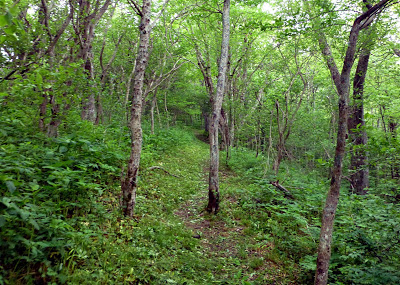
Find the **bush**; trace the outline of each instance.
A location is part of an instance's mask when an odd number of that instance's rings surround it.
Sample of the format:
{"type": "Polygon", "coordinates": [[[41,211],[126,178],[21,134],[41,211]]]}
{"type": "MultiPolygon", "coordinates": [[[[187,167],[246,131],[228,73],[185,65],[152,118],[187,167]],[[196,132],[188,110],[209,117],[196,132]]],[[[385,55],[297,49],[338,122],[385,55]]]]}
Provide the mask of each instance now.
{"type": "Polygon", "coordinates": [[[111,148],[102,142],[98,133],[89,131],[87,137],[65,136],[55,139],[50,139],[39,133],[33,134],[26,131],[24,124],[20,120],[3,119],[0,128],[0,138],[1,142],[0,155],[0,230],[1,237],[0,246],[1,255],[0,262],[5,277],[11,280],[21,272],[35,274],[24,274],[24,283],[30,283],[34,279],[40,279],[46,282],[53,280],[63,281],[62,270],[71,261],[70,254],[71,250],[76,248],[75,239],[79,226],[73,217],[99,211],[101,207],[91,202],[93,197],[102,193],[106,188],[108,184],[119,180],[119,166],[124,156],[118,149],[111,148]]]}

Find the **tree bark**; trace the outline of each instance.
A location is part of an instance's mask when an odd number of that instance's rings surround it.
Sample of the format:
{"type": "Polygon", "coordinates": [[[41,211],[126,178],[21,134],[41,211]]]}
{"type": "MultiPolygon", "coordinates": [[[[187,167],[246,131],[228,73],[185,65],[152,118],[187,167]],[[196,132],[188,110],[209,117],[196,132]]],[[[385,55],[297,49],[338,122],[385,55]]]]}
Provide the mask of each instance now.
{"type": "Polygon", "coordinates": [[[106,29],[103,36],[104,37],[102,47],[100,53],[99,59],[100,65],[102,70],[100,78],[101,82],[101,91],[98,91],[95,102],[95,109],[97,110],[96,114],[95,123],[97,126],[100,122],[103,123],[104,119],[104,114],[102,102],[102,96],[101,96],[105,89],[106,85],[106,81],[109,69],[111,65],[115,59],[121,42],[124,35],[119,36],[119,38],[115,45],[113,53],[105,67],[103,61],[104,50],[106,45],[106,38],[110,24],[112,18],[114,14],[117,2],[117,0],[113,6],[110,13],[109,18],[106,29]]]}
{"type": "Polygon", "coordinates": [[[48,127],[47,134],[48,137],[57,137],[58,135],[58,128],[61,123],[60,112],[60,104],[57,103],[54,95],[50,95],[51,111],[51,120],[48,127]]]}
{"type": "Polygon", "coordinates": [[[331,180],[330,188],[328,192],[325,206],[323,212],[321,228],[318,251],[317,264],[314,283],[316,285],[326,285],[328,280],[328,273],[331,254],[331,246],[334,220],[339,199],[342,173],[342,164],[345,153],[348,115],[348,106],[350,83],[350,75],[354,60],[359,33],[363,29],[367,28],[372,22],[377,14],[378,14],[393,0],[382,0],[355,19],[349,35],[349,40],[343,64],[342,72],[340,74],[337,67],[329,45],[323,33],[320,33],[318,39],[323,56],[330,71],[332,79],[336,86],[339,97],[339,114],[337,142],[331,180]]]}
{"type": "MultiPolygon", "coordinates": [[[[60,113],[61,107],[56,101],[56,94],[52,88],[48,88],[45,90],[43,90],[43,100],[39,108],[39,128],[42,132],[46,132],[49,137],[56,137],[58,134],[58,128],[61,123],[60,113]],[[51,106],[51,113],[50,120],[49,124],[46,124],[46,120],[47,106],[50,102],[51,106]]],[[[55,56],[55,51],[56,45],[59,40],[72,19],[73,15],[73,10],[70,6],[70,10],[66,18],[58,29],[54,35],[53,34],[49,25],[51,21],[50,16],[50,12],[46,0],[41,0],[39,15],[39,23],[45,27],[43,28],[47,31],[48,41],[48,46],[45,52],[39,52],[39,56],[41,53],[48,56],[49,64],[51,69],[54,68],[55,56]]],[[[38,37],[38,41],[40,40],[38,37]]]]}
{"type": "Polygon", "coordinates": [[[133,81],[133,88],[130,124],[129,125],[131,133],[131,152],[126,175],[122,182],[121,188],[122,192],[122,205],[124,216],[132,217],[133,215],[136,202],[136,194],[140,162],[140,158],[142,147],[142,130],[141,126],[142,104],[143,82],[145,71],[148,62],[149,52],[148,54],[149,47],[150,31],[151,0],[143,0],[143,5],[141,11],[140,9],[141,21],[139,26],[140,34],[140,38],[138,52],[136,59],[135,69],[133,81]]]}
{"type": "Polygon", "coordinates": [[[367,142],[367,134],[365,129],[363,97],[364,85],[368,67],[368,63],[371,52],[370,49],[363,49],[360,55],[353,83],[353,103],[350,109],[350,113],[348,122],[349,138],[352,143],[351,162],[349,167],[351,172],[350,177],[351,190],[360,195],[364,195],[368,193],[367,189],[369,185],[369,174],[367,154],[365,149],[367,142]]]}
{"type": "Polygon", "coordinates": [[[154,110],[156,106],[157,100],[157,89],[159,88],[156,88],[153,93],[153,97],[152,98],[150,111],[151,119],[151,134],[154,134],[154,120],[155,122],[154,115],[154,110]]]}
{"type": "MultiPolygon", "coordinates": [[[[98,0],[93,10],[90,1],[86,0],[77,0],[78,8],[78,15],[74,24],[74,28],[76,36],[76,42],[79,48],[76,58],[83,61],[83,69],[86,71],[89,82],[90,82],[94,79],[93,60],[92,45],[95,35],[95,28],[101,18],[107,10],[112,0],[106,0],[100,9],[99,7],[100,1],[98,0]]],[[[90,83],[88,85],[88,94],[82,100],[82,105],[81,118],[95,123],[96,115],[96,104],[95,95],[90,88],[90,83]]]]}
{"type": "Polygon", "coordinates": [[[223,30],[222,35],[221,54],[219,64],[219,69],[216,93],[212,101],[212,114],[209,128],[210,150],[210,160],[209,183],[209,199],[207,209],[208,212],[217,213],[219,209],[219,175],[218,177],[219,164],[218,129],[221,112],[223,97],[225,91],[226,77],[226,73],[228,61],[229,42],[230,32],[230,0],[224,0],[224,5],[222,13],[222,20],[223,30]]]}

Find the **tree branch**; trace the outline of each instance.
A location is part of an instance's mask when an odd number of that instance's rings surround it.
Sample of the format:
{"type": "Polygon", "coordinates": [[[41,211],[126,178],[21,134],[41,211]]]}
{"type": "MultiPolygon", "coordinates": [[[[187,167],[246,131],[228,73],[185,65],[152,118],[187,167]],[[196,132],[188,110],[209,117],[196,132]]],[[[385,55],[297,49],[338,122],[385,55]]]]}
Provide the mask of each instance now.
{"type": "Polygon", "coordinates": [[[150,32],[152,30],[159,20],[161,16],[165,10],[166,6],[169,2],[171,0],[165,0],[163,4],[163,6],[161,10],[156,16],[155,18],[150,25],[149,28],[150,32]]]}
{"type": "Polygon", "coordinates": [[[128,2],[133,10],[135,11],[138,16],[142,17],[143,15],[142,11],[138,4],[137,5],[136,1],[130,0],[128,0],[128,2]]]}
{"type": "Polygon", "coordinates": [[[68,25],[69,25],[70,21],[72,20],[74,11],[72,6],[70,4],[70,12],[68,16],[60,28],[57,32],[55,36],[52,40],[46,52],[46,54],[51,53],[51,51],[53,51],[55,46],[68,25]]]}
{"type": "Polygon", "coordinates": [[[270,184],[276,187],[276,188],[284,193],[285,197],[292,199],[294,199],[294,198],[290,191],[286,189],[286,188],[279,184],[279,180],[275,181],[270,181],[270,184]]]}
{"type": "Polygon", "coordinates": [[[181,178],[178,176],[170,173],[170,172],[163,168],[159,166],[153,166],[146,169],[149,170],[159,169],[163,171],[169,175],[177,178],[181,178]]]}

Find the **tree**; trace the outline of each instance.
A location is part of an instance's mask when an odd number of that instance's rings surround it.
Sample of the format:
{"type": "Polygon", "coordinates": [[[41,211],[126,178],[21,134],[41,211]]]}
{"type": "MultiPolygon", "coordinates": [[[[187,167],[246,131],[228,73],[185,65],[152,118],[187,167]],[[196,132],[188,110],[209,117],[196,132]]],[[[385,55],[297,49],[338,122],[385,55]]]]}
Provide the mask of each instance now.
{"type": "Polygon", "coordinates": [[[320,48],[331,74],[332,79],[336,87],[339,98],[339,115],[337,139],[334,162],[330,188],[328,192],[325,206],[323,212],[321,229],[318,249],[317,266],[314,284],[316,285],[327,284],[328,276],[329,263],[331,255],[331,245],[334,220],[340,193],[340,188],[342,176],[342,164],[345,153],[347,131],[348,109],[351,70],[354,62],[354,58],[356,51],[357,43],[360,31],[368,27],[379,13],[387,7],[393,1],[389,0],[383,0],[371,7],[355,19],[350,32],[348,44],[341,73],[338,69],[330,47],[324,34],[319,31],[318,38],[320,48]]]}
{"type": "Polygon", "coordinates": [[[122,182],[121,188],[122,192],[122,206],[124,214],[129,217],[133,216],[135,204],[136,204],[136,195],[138,175],[140,163],[140,158],[142,146],[142,130],[141,126],[143,82],[145,71],[148,62],[149,52],[148,54],[151,28],[150,24],[151,8],[151,0],[144,0],[141,8],[140,9],[137,3],[132,1],[134,8],[141,19],[139,27],[140,33],[139,47],[137,54],[133,82],[131,116],[129,125],[131,133],[131,152],[126,175],[122,182]]]}
{"type": "Polygon", "coordinates": [[[209,199],[207,209],[210,212],[217,213],[219,209],[219,178],[218,174],[219,168],[219,155],[218,134],[218,130],[221,113],[222,103],[225,90],[226,75],[228,60],[230,29],[230,0],[224,0],[224,4],[222,12],[222,23],[223,29],[222,36],[221,53],[219,63],[217,86],[215,95],[212,99],[212,114],[209,127],[210,153],[209,187],[209,194],[208,192],[209,199]]]}
{"type": "Polygon", "coordinates": [[[370,48],[362,48],[360,55],[356,71],[353,82],[353,103],[350,109],[348,123],[348,127],[349,137],[352,144],[351,162],[349,168],[352,173],[350,173],[350,182],[351,190],[358,194],[362,195],[367,193],[367,188],[369,185],[369,171],[366,151],[367,135],[365,128],[364,111],[363,97],[364,89],[364,84],[367,72],[369,59],[371,52],[370,48]]]}
{"type": "MultiPolygon", "coordinates": [[[[95,28],[111,3],[111,0],[106,0],[102,6],[99,0],[92,4],[90,0],[78,0],[75,4],[71,4],[76,10],[76,17],[73,23],[73,27],[75,32],[75,44],[79,47],[76,56],[76,60],[82,60],[83,64],[83,69],[87,72],[88,82],[94,81],[94,75],[92,45],[95,35],[95,28]]],[[[89,90],[89,94],[84,97],[82,101],[82,111],[81,115],[82,119],[88,120],[95,123],[96,115],[96,111],[95,94],[89,90]]]]}
{"type": "Polygon", "coordinates": [[[131,114],[129,126],[131,133],[131,152],[126,173],[125,178],[121,179],[122,201],[123,214],[131,218],[133,216],[136,200],[136,193],[137,187],[141,153],[143,140],[141,123],[143,96],[143,87],[145,72],[149,57],[149,50],[150,34],[153,28],[160,16],[169,0],[164,1],[163,8],[157,18],[151,23],[150,22],[152,0],[143,0],[142,6],[140,8],[136,1],[129,1],[132,7],[140,17],[140,24],[139,26],[140,36],[134,72],[132,94],[132,99],[131,114]]]}

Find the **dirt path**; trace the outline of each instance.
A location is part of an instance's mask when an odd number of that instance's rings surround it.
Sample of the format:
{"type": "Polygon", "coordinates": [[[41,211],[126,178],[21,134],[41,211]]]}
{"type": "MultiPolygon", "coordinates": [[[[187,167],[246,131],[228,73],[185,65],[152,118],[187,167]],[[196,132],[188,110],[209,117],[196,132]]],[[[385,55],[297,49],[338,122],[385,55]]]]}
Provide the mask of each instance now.
{"type": "MultiPolygon", "coordinates": [[[[281,268],[283,266],[271,258],[271,253],[274,246],[272,243],[266,243],[260,244],[257,239],[257,233],[251,230],[251,226],[245,218],[245,214],[238,204],[237,200],[233,195],[221,192],[222,197],[221,206],[221,211],[216,215],[210,215],[205,210],[207,202],[207,189],[203,189],[195,197],[183,204],[175,214],[181,218],[188,229],[192,230],[193,234],[193,238],[198,238],[202,247],[203,253],[208,259],[215,260],[216,268],[213,273],[219,280],[223,280],[227,284],[296,284],[288,282],[289,279],[281,268]]],[[[223,185],[229,181],[231,187],[233,181],[237,180],[234,173],[223,167],[220,168],[220,184],[223,185]]],[[[204,162],[203,173],[203,182],[206,186],[207,176],[207,164],[204,162]]]]}

